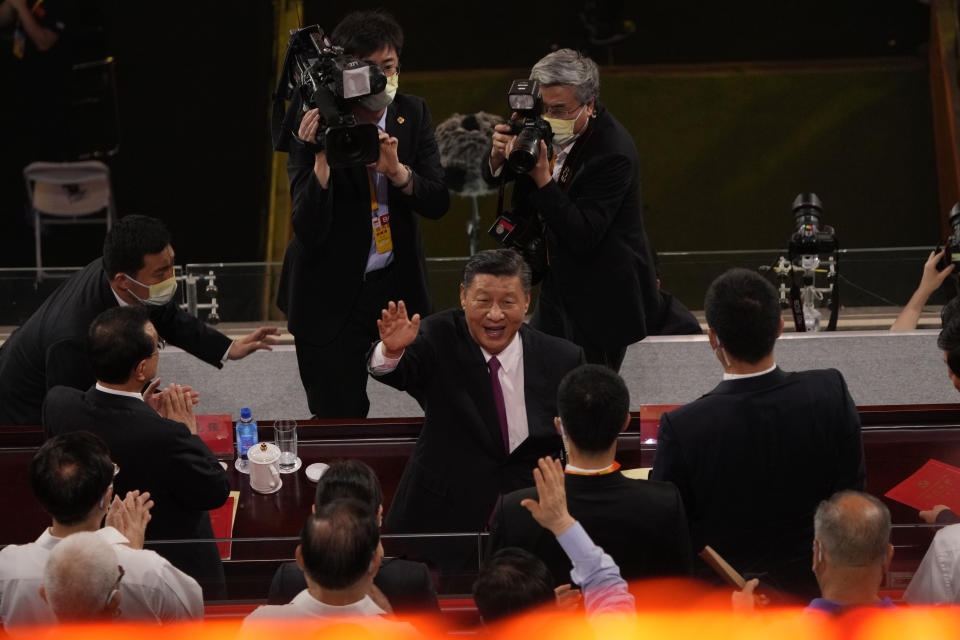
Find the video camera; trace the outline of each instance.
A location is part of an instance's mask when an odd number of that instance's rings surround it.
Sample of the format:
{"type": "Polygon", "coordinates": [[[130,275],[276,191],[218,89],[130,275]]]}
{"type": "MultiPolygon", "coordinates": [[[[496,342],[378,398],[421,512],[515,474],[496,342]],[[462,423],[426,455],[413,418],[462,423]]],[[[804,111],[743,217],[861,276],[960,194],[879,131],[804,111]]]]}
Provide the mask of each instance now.
{"type": "Polygon", "coordinates": [[[948,220],[952,230],[952,234],[945,239],[943,243],[944,254],[938,266],[938,270],[942,270],[952,263],[957,263],[960,268],[960,201],[952,207],[948,220]]]}
{"type": "Polygon", "coordinates": [[[543,106],[539,83],[535,80],[521,80],[513,81],[508,92],[508,104],[513,113],[508,123],[511,128],[510,134],[517,136],[512,150],[507,160],[507,166],[516,173],[527,173],[535,166],[539,158],[541,141],[546,142],[549,151],[553,136],[550,124],[541,117],[543,106]]]}
{"type": "MultiPolygon", "coordinates": [[[[837,282],[839,273],[837,237],[832,226],[821,225],[822,203],[815,193],[799,193],[794,200],[792,207],[795,229],[789,240],[787,256],[780,256],[776,265],[772,268],[778,279],[781,306],[791,309],[794,319],[795,330],[799,332],[820,330],[822,315],[817,306],[829,307],[831,313],[826,330],[832,331],[836,329],[839,307],[839,293],[837,282]],[[826,286],[816,286],[817,273],[826,275],[826,286]]],[[[771,270],[769,266],[760,269],[771,270]]]]}
{"type": "Polygon", "coordinates": [[[291,31],[279,80],[274,96],[273,133],[275,151],[289,151],[291,140],[299,140],[297,133],[303,113],[314,108],[319,109],[320,121],[315,140],[303,141],[312,152],[325,150],[327,162],[331,168],[351,166],[375,162],[379,156],[379,131],[375,124],[358,123],[350,108],[352,104],[366,96],[380,93],[386,89],[386,77],[379,66],[343,53],[342,47],[332,45],[318,24],[291,31]],[[284,113],[284,104],[288,99],[290,103],[284,113]]]}

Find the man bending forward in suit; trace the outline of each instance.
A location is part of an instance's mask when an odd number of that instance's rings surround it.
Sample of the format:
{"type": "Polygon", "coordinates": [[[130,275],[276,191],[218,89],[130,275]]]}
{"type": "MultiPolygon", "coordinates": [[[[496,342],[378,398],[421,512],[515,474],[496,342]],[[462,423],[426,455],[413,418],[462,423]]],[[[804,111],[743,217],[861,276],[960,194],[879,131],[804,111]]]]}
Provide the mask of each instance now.
{"type": "Polygon", "coordinates": [[[742,573],[768,571],[758,576],[768,584],[798,596],[811,599],[819,593],[808,559],[813,539],[812,518],[819,502],[844,489],[864,490],[865,475],[859,417],[842,375],[833,369],[786,373],[775,365],[773,350],[783,326],[776,289],[759,274],[743,269],[732,269],[715,280],[706,292],[705,305],[709,342],[724,370],[723,381],[708,394],[662,417],[652,478],[676,483],[683,498],[695,553],[708,544],[742,573]]]}
{"type": "Polygon", "coordinates": [[[387,385],[410,392],[425,410],[425,421],[416,447],[405,469],[386,521],[392,532],[477,531],[485,528],[499,495],[533,484],[532,470],[540,457],[557,454],[561,443],[551,421],[556,414],[556,393],[561,377],[583,361],[583,350],[570,342],[541,333],[523,323],[530,299],[531,276],[528,265],[516,251],[504,249],[476,253],[465,265],[460,294],[462,310],[448,310],[425,319],[421,325],[418,313],[409,319],[404,302],[390,303],[378,323],[381,339],[370,352],[369,371],[387,385]]]}

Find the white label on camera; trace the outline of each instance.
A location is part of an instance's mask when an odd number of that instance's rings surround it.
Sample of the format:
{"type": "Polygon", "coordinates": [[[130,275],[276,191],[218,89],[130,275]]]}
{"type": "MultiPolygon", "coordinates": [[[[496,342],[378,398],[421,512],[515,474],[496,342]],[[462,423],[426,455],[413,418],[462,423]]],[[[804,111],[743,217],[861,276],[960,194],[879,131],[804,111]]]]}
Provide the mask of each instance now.
{"type": "Polygon", "coordinates": [[[364,96],[370,94],[370,84],[369,67],[364,66],[356,69],[343,70],[343,80],[344,98],[348,99],[360,96],[364,96]]]}

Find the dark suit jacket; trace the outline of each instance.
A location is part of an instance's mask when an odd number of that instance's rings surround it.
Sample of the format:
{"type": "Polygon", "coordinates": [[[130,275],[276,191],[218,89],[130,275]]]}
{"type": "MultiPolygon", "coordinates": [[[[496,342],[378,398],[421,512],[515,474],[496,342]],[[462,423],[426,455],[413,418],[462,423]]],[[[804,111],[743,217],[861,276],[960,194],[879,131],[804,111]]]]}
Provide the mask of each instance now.
{"type": "Polygon", "coordinates": [[[508,456],[504,449],[488,371],[482,352],[469,333],[462,310],[450,310],[426,318],[415,341],[405,350],[396,370],[377,379],[416,397],[425,410],[424,424],[414,450],[406,466],[385,523],[391,532],[467,532],[484,530],[499,495],[533,484],[532,471],[539,456],[558,454],[561,444],[553,424],[556,408],[556,392],[562,376],[583,362],[583,351],[571,343],[546,335],[523,324],[519,332],[523,346],[524,392],[530,436],[508,456]]]}
{"type": "MultiPolygon", "coordinates": [[[[41,421],[41,406],[48,389],[59,384],[87,390],[96,381],[87,356],[87,333],[94,318],[104,310],[117,306],[117,301],[110,287],[101,259],[97,259],[62,284],[19,329],[14,332],[0,350],[0,425],[30,424],[39,425],[41,421]]],[[[221,359],[231,344],[231,340],[180,309],[172,301],[165,306],[150,307],[150,317],[160,336],[214,366],[221,367],[221,359]]]]}
{"type": "MultiPolygon", "coordinates": [[[[227,474],[199,436],[191,434],[185,425],[163,418],[141,400],[102,392],[94,388],[84,392],[61,385],[50,390],[43,406],[44,431],[47,437],[78,430],[89,431],[105,439],[113,460],[121,468],[114,480],[114,493],[122,498],[130,490],[149,491],[155,503],[146,532],[146,540],[199,539],[213,538],[208,510],[221,506],[229,496],[230,486],[227,474]]],[[[220,563],[215,545],[207,545],[213,548],[213,558],[207,550],[188,569],[171,559],[178,567],[194,576],[220,563]]],[[[156,550],[166,556],[174,545],[157,545],[156,550]]]]}
{"type": "Polygon", "coordinates": [[[786,373],[778,368],[762,376],[721,382],[714,390],[693,402],[662,416],[652,478],[676,483],[683,498],[695,553],[708,543],[740,573],[768,573],[765,581],[804,598],[819,592],[810,569],[813,534],[813,516],[819,502],[844,489],[862,490],[865,485],[865,470],[858,413],[841,374],[833,369],[786,373]]]}
{"type": "MultiPolygon", "coordinates": [[[[591,119],[589,131],[581,134],[571,150],[570,157],[583,153],[565,190],[554,180],[539,190],[527,174],[517,176],[511,201],[514,211],[539,213],[545,224],[550,267],[541,286],[541,296],[559,305],[573,322],[575,339],[585,338],[589,343],[610,347],[626,346],[647,336],[647,314],[655,314],[659,302],[654,265],[642,219],[641,186],[638,156],[632,137],[599,102],[596,117],[591,119]]],[[[489,177],[489,165],[484,160],[485,174],[489,177]]],[[[503,168],[510,179],[510,169],[503,168]]],[[[551,320],[544,318],[545,327],[551,320]]]]}
{"type": "MultiPolygon", "coordinates": [[[[384,594],[391,604],[396,614],[440,613],[436,592],[430,572],[425,564],[398,558],[385,558],[374,578],[374,583],[384,594]]],[[[287,604],[301,591],[307,587],[303,572],[295,562],[288,562],[280,565],[273,577],[268,596],[268,604],[275,605],[287,604]]]]}
{"type": "MultiPolygon", "coordinates": [[[[564,478],[569,513],[580,522],[593,541],[612,557],[625,580],[691,574],[693,565],[688,529],[681,499],[677,488],[670,483],[630,479],[617,472],[608,474],[591,476],[568,474],[564,478]]],[[[553,573],[557,585],[570,582],[571,563],[551,532],[540,526],[520,503],[525,498],[538,498],[536,488],[532,487],[507,494],[497,508],[491,526],[491,548],[520,547],[539,557],[553,573]]]]}
{"type": "MultiPolygon", "coordinates": [[[[293,235],[284,258],[277,304],[287,315],[289,332],[311,343],[323,344],[334,337],[345,322],[362,285],[372,237],[369,178],[365,166],[332,169],[328,189],[322,189],[313,172],[315,155],[295,142],[287,166],[291,187],[293,235]]],[[[388,188],[391,233],[393,241],[394,263],[402,288],[396,298],[405,300],[410,313],[428,314],[429,308],[422,243],[417,216],[439,219],[449,209],[449,194],[445,186],[431,119],[425,101],[414,96],[399,94],[386,111],[386,132],[398,139],[398,158],[415,172],[413,196],[407,196],[391,184],[388,188]]]]}

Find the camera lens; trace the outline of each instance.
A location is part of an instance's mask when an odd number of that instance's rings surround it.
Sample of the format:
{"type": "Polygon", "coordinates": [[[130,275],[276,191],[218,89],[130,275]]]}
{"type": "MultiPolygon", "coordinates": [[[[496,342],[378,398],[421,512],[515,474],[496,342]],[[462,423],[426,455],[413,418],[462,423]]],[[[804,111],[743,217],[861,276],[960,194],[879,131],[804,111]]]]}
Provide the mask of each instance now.
{"type": "Polygon", "coordinates": [[[820,216],[822,213],[822,204],[816,193],[800,193],[796,197],[793,203],[792,210],[797,226],[807,226],[818,227],[820,223],[820,216]]]}
{"type": "Polygon", "coordinates": [[[518,134],[514,143],[514,147],[508,159],[508,165],[515,173],[525,173],[530,171],[536,164],[539,158],[541,138],[539,131],[533,127],[526,127],[518,134]]]}

